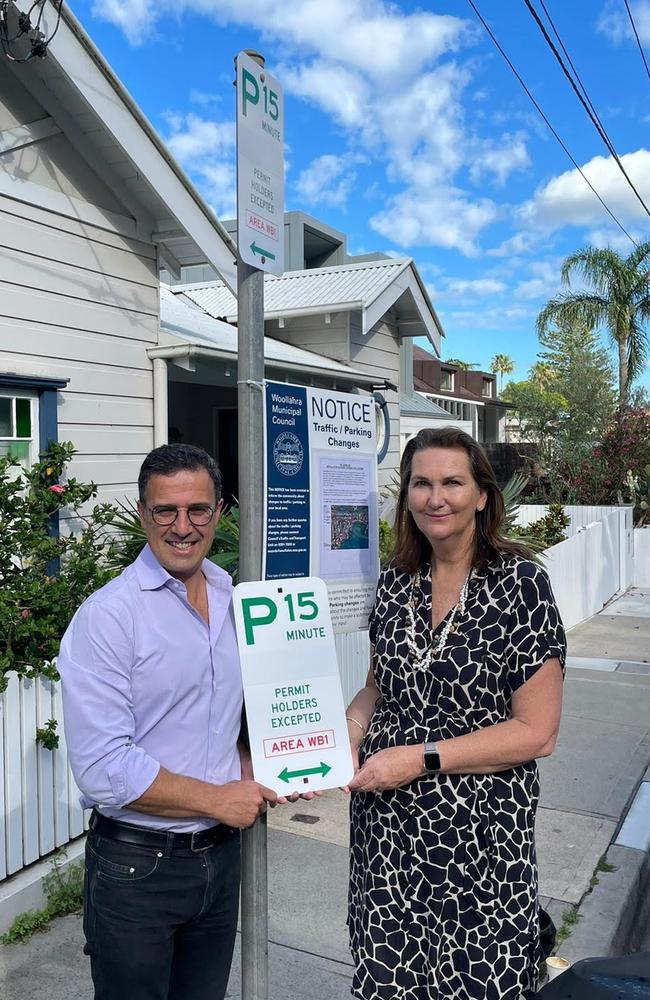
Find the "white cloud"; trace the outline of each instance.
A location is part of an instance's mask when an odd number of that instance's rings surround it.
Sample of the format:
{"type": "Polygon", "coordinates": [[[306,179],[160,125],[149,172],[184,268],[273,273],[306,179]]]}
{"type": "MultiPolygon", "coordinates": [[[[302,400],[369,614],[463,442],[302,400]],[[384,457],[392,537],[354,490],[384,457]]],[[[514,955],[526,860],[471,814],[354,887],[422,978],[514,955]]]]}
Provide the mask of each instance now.
{"type": "Polygon", "coordinates": [[[479,298],[503,293],[507,287],[505,283],[499,280],[491,278],[482,278],[480,279],[448,279],[447,284],[430,290],[432,296],[438,299],[456,299],[479,298]]]}
{"type": "Polygon", "coordinates": [[[286,91],[308,100],[336,119],[343,127],[350,128],[361,126],[366,116],[370,93],[370,88],[360,74],[341,66],[331,64],[321,60],[316,60],[310,63],[293,67],[287,63],[278,67],[277,72],[282,81],[286,91]]]}
{"type": "MultiPolygon", "coordinates": [[[[614,44],[619,45],[626,41],[636,42],[629,18],[621,3],[610,0],[603,9],[596,24],[597,30],[609,38],[614,44]]],[[[629,4],[641,42],[646,43],[650,42],[650,0],[638,0],[638,2],[629,4]]]]}
{"type": "MultiPolygon", "coordinates": [[[[614,250],[628,254],[632,249],[630,241],[619,229],[610,228],[592,229],[586,236],[586,243],[601,248],[609,247],[614,250]]],[[[643,238],[641,233],[633,229],[629,229],[630,234],[637,243],[641,242],[643,238]]]]}
{"type": "Polygon", "coordinates": [[[313,160],[309,167],[302,171],[295,182],[295,189],[300,198],[308,205],[320,204],[335,207],[343,207],[346,201],[356,177],[352,164],[360,161],[360,157],[348,154],[342,155],[325,154],[313,160]]]}
{"type": "Polygon", "coordinates": [[[545,260],[529,262],[525,270],[531,277],[521,281],[516,285],[513,291],[513,298],[520,300],[530,300],[548,298],[557,293],[560,286],[560,273],[563,258],[550,258],[545,260]]]}
{"type": "Polygon", "coordinates": [[[504,241],[498,246],[486,251],[487,256],[500,257],[508,257],[518,255],[527,251],[530,245],[530,241],[528,236],[521,233],[517,233],[512,237],[504,241]]]}
{"type": "MultiPolygon", "coordinates": [[[[609,216],[578,171],[574,169],[555,177],[537,191],[532,199],[521,206],[517,213],[523,226],[536,226],[549,230],[566,225],[581,226],[598,226],[609,223],[609,216]]],[[[597,156],[582,166],[583,172],[613,213],[624,223],[640,219],[647,219],[647,215],[614,161],[611,157],[597,156]]],[[[640,149],[620,157],[628,174],[646,203],[650,203],[650,151],[640,149]]]]}
{"type": "Polygon", "coordinates": [[[235,135],[234,122],[219,122],[201,117],[193,113],[183,115],[169,111],[164,117],[169,127],[169,134],[163,137],[171,152],[199,187],[218,217],[227,218],[235,215],[236,201],[236,177],[234,157],[235,135]]]}
{"type": "Polygon", "coordinates": [[[469,256],[477,255],[476,238],[485,226],[495,219],[497,212],[495,204],[487,199],[469,201],[461,190],[441,185],[430,194],[410,189],[395,196],[387,208],[369,219],[370,227],[402,247],[415,246],[438,246],[450,249],[454,248],[469,256]]]}
{"type": "Polygon", "coordinates": [[[490,142],[484,143],[481,151],[474,157],[470,166],[470,176],[473,182],[478,183],[485,174],[493,174],[497,184],[502,187],[511,173],[517,170],[522,170],[529,166],[530,160],[523,135],[520,133],[516,135],[504,135],[498,144],[490,142]]]}

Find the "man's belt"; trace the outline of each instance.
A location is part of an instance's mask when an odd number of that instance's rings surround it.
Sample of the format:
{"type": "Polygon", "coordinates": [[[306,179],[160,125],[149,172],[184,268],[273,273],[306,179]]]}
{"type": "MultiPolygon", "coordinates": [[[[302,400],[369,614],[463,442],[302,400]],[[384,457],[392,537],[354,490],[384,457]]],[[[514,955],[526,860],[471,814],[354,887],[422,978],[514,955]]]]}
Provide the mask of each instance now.
{"type": "Polygon", "coordinates": [[[176,832],[159,830],[148,827],[130,824],[105,816],[93,809],[89,822],[89,827],[92,832],[108,839],[159,850],[171,851],[182,850],[200,851],[231,840],[239,831],[223,824],[217,824],[207,829],[191,832],[176,832]]]}

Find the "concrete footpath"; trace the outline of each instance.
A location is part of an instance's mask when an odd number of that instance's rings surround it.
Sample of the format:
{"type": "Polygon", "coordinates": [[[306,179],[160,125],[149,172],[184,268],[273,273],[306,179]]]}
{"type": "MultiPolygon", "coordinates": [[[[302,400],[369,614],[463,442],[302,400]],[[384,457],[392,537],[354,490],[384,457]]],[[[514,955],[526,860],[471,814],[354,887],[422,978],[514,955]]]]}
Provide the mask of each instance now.
{"type": "MultiPolygon", "coordinates": [[[[555,755],[541,762],[542,790],[537,830],[541,899],[558,924],[573,928],[559,952],[571,960],[646,944],[648,923],[639,902],[647,886],[650,823],[650,591],[633,590],[569,633],[569,655],[562,726],[555,755]],[[579,920],[566,919],[578,907],[579,920]]],[[[349,997],[351,970],[345,923],[347,883],[347,798],[335,790],[312,802],[300,802],[273,810],[269,816],[270,1000],[342,1000],[349,997]]],[[[33,936],[26,944],[0,947],[0,994],[4,1000],[32,1000],[46,995],[51,1000],[88,1000],[92,995],[87,959],[83,955],[80,917],[64,917],[54,922],[46,933],[33,936]]],[[[239,947],[228,991],[233,1000],[240,996],[239,947]]]]}

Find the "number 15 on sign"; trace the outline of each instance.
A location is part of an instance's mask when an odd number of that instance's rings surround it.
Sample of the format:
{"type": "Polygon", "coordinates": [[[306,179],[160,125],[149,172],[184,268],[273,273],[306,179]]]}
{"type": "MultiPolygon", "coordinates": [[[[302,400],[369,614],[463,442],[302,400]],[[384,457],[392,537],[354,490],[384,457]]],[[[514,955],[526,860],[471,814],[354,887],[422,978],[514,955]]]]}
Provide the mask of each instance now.
{"type": "Polygon", "coordinates": [[[255,779],[282,794],[323,789],[345,785],[351,778],[353,771],[334,639],[325,584],[319,578],[292,578],[241,584],[235,588],[234,605],[252,759],[255,779]]]}

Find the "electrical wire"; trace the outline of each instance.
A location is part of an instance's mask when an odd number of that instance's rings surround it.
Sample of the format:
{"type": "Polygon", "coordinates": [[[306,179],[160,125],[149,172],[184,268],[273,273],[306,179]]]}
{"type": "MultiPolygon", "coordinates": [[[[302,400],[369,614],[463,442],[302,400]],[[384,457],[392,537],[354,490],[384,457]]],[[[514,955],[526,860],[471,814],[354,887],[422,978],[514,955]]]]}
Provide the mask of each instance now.
{"type": "Polygon", "coordinates": [[[648,77],[650,78],[650,70],[639,36],[628,0],[624,0],[625,5],[629,18],[637,43],[648,77]]]}
{"type": "Polygon", "coordinates": [[[543,120],[572,163],[612,220],[630,241],[636,246],[638,245],[634,239],[610,209],[575,159],[566,145],[549,120],[512,62],[476,6],[474,0],[467,0],[497,49],[504,59],[543,120]]]}
{"type": "MultiPolygon", "coordinates": [[[[530,0],[524,0],[525,4],[575,93],[609,152],[646,213],[650,218],[650,210],[626,170],[618,154],[597,115],[588,102],[580,92],[576,83],[566,66],[561,55],[552,40],[546,28],[530,0]]],[[[559,39],[557,31],[553,24],[553,29],[559,39]]]]}
{"type": "Polygon", "coordinates": [[[41,58],[45,56],[49,45],[59,29],[62,13],[63,0],[59,0],[57,9],[55,0],[51,0],[53,6],[57,11],[57,17],[54,29],[49,37],[41,40],[37,38],[31,38],[31,50],[25,57],[16,57],[11,49],[11,45],[21,37],[31,31],[40,32],[40,26],[47,2],[47,0],[33,0],[30,9],[22,16],[28,27],[23,27],[13,38],[9,38],[6,19],[7,3],[0,5],[0,20],[0,45],[6,57],[17,63],[25,63],[36,57],[41,58]],[[40,5],[40,10],[36,25],[31,25],[31,15],[35,8],[40,5]]]}

